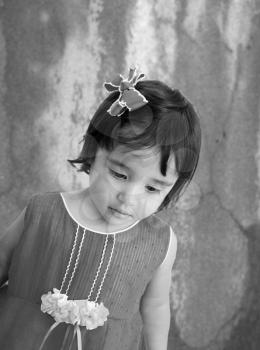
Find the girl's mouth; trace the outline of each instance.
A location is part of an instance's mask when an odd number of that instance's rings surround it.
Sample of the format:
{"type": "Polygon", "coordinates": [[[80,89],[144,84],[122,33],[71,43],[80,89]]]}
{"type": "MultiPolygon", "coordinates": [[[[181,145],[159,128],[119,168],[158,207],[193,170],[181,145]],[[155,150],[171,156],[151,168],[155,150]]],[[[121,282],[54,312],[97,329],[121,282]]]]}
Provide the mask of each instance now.
{"type": "Polygon", "coordinates": [[[115,208],[109,207],[110,210],[114,216],[122,218],[124,217],[128,217],[132,216],[130,214],[115,208]]]}

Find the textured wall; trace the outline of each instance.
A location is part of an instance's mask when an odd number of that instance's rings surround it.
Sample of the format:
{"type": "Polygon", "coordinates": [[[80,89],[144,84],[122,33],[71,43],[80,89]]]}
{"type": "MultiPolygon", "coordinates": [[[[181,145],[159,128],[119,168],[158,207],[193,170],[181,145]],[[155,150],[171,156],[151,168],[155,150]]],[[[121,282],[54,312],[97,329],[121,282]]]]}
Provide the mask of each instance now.
{"type": "Polygon", "coordinates": [[[44,0],[1,0],[0,5],[0,182],[0,216],[2,228],[12,220],[33,193],[50,190],[78,188],[87,184],[87,177],[74,173],[65,159],[76,156],[81,146],[79,142],[97,105],[105,96],[102,86],[103,81],[118,72],[126,73],[130,63],[138,63],[149,78],[160,79],[180,89],[194,102],[201,116],[203,136],[202,152],[197,173],[186,194],[175,209],[165,214],[178,236],[179,248],[173,273],[172,294],[172,318],[169,349],[180,350],[255,350],[260,348],[260,224],[259,186],[260,178],[259,95],[260,87],[260,0],[238,0],[106,0],[44,0]]]}

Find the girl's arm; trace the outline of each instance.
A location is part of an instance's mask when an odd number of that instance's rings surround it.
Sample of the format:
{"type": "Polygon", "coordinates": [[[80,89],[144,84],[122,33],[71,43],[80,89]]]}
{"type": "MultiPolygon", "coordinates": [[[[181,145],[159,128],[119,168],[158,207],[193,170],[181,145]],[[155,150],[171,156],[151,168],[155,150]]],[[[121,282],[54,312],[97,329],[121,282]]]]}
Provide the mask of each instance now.
{"type": "Polygon", "coordinates": [[[12,254],[14,249],[18,243],[21,235],[23,231],[24,224],[24,220],[25,208],[12,224],[6,229],[4,233],[0,235],[0,288],[8,279],[8,272],[11,261],[12,254]]]}
{"type": "Polygon", "coordinates": [[[175,260],[177,247],[177,240],[171,229],[171,237],[167,254],[163,262],[156,271],[142,298],[140,309],[144,325],[144,336],[147,350],[167,350],[168,339],[168,335],[170,324],[170,304],[169,297],[171,281],[171,273],[173,264],[175,260]]]}

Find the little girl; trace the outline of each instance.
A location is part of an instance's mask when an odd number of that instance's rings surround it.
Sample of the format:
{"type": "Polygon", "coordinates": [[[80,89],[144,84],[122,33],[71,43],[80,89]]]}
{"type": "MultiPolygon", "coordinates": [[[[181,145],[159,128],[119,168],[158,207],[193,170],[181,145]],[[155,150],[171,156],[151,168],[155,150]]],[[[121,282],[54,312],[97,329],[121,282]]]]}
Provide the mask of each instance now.
{"type": "Polygon", "coordinates": [[[176,237],[170,227],[160,219],[157,213],[175,203],[192,178],[198,163],[201,139],[199,121],[192,105],[181,93],[156,80],[143,80],[144,74],[139,75],[131,68],[127,80],[119,75],[113,82],[103,84],[110,93],[94,114],[84,138],[84,145],[78,158],[68,162],[89,175],[89,187],[80,191],[68,192],[51,192],[33,196],[24,210],[0,239],[0,302],[0,350],[57,350],[61,349],[108,350],[135,350],[139,349],[166,350],[170,320],[169,292],[172,268],[176,254],[176,237]]]}

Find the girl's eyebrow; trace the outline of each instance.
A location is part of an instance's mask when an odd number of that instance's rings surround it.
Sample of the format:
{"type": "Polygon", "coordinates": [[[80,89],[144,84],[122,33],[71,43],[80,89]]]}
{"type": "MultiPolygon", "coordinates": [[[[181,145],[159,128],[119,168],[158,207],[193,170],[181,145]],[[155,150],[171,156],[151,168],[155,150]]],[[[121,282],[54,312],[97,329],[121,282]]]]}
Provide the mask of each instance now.
{"type": "Polygon", "coordinates": [[[108,161],[114,165],[118,166],[125,169],[129,170],[130,168],[123,163],[115,159],[109,158],[108,157],[108,161]]]}

